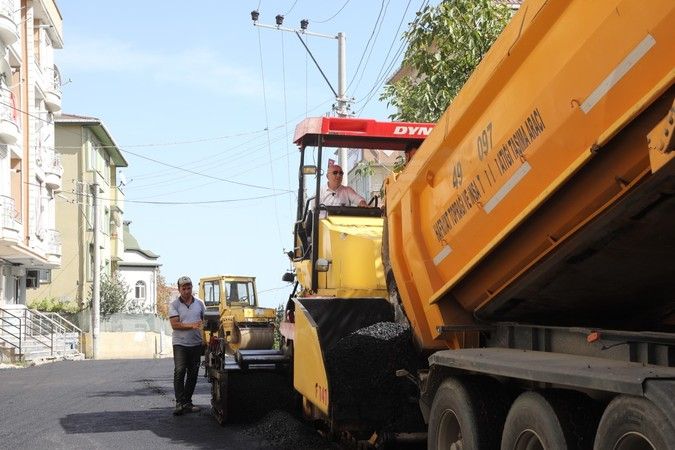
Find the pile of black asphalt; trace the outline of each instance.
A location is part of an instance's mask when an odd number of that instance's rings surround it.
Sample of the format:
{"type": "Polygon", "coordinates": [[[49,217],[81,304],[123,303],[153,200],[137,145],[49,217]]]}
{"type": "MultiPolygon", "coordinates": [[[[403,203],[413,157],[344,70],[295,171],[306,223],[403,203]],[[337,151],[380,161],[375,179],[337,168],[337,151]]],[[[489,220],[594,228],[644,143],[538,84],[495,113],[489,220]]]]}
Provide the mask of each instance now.
{"type": "Polygon", "coordinates": [[[339,448],[337,444],[329,442],[326,438],[322,436],[309,424],[301,420],[287,411],[281,410],[275,410],[270,412],[254,425],[244,432],[252,437],[262,437],[267,444],[276,449],[316,449],[318,450],[339,448]]]}
{"type": "Polygon", "coordinates": [[[281,372],[244,371],[237,373],[230,373],[228,380],[228,404],[230,405],[228,418],[229,424],[239,424],[244,426],[244,432],[259,443],[263,448],[286,449],[325,449],[338,448],[315,430],[311,423],[304,421],[298,416],[300,411],[300,396],[294,391],[289,375],[281,372]]]}
{"type": "Polygon", "coordinates": [[[416,385],[404,377],[395,376],[397,370],[404,369],[413,374],[421,367],[422,361],[413,344],[410,328],[406,325],[392,322],[379,322],[349,334],[340,340],[326,352],[326,364],[331,387],[330,399],[335,411],[341,411],[344,417],[335,417],[347,421],[355,416],[379,430],[405,432],[424,430],[424,426],[417,400],[418,394],[416,385]]]}

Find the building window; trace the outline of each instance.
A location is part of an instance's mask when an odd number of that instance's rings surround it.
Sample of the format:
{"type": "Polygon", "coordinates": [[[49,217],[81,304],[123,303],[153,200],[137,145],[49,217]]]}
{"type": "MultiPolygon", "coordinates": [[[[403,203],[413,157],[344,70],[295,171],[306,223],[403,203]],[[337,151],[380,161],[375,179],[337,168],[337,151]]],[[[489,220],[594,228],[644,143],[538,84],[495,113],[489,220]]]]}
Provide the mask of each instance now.
{"type": "Polygon", "coordinates": [[[138,281],[135,286],[135,298],[138,300],[144,300],[146,297],[146,283],[142,281],[138,281]]]}
{"type": "Polygon", "coordinates": [[[51,278],[52,270],[50,269],[40,269],[39,272],[39,280],[41,284],[46,284],[51,283],[51,278]]]}

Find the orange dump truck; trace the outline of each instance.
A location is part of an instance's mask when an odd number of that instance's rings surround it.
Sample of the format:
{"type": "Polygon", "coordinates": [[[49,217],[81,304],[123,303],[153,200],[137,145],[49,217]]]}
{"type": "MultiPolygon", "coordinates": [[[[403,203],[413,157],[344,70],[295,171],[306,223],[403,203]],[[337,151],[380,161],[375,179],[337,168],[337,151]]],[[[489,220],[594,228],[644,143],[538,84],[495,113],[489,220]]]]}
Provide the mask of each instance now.
{"type": "Polygon", "coordinates": [[[675,449],[675,145],[673,138],[675,115],[675,3],[671,0],[534,0],[525,2],[401,175],[386,187],[388,254],[401,305],[420,349],[429,354],[429,370],[420,376],[422,411],[428,422],[428,448],[558,449],[563,448],[627,449],[675,449]]]}

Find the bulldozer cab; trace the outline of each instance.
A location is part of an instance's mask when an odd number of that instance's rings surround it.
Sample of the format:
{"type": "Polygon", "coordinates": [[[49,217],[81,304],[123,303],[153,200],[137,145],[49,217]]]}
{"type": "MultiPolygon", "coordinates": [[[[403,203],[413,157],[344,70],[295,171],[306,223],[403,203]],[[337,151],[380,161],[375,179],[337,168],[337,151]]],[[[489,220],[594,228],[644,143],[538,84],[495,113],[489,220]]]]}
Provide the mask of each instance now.
{"type": "Polygon", "coordinates": [[[208,309],[213,309],[253,307],[258,306],[254,277],[234,276],[213,276],[200,279],[200,295],[208,309]]]}
{"type": "MultiPolygon", "coordinates": [[[[378,207],[376,198],[371,199],[369,207],[333,206],[323,205],[320,200],[321,185],[326,182],[322,168],[325,149],[347,148],[352,156],[375,155],[379,152],[403,154],[406,148],[419,146],[434,126],[429,123],[388,122],[357,118],[318,117],[305,119],[296,127],[294,140],[300,151],[299,185],[296,222],[294,228],[294,250],[288,253],[293,262],[298,282],[307,293],[337,297],[387,297],[381,258],[381,247],[383,220],[383,210],[378,207]]],[[[342,167],[347,173],[351,167],[342,167]]]]}

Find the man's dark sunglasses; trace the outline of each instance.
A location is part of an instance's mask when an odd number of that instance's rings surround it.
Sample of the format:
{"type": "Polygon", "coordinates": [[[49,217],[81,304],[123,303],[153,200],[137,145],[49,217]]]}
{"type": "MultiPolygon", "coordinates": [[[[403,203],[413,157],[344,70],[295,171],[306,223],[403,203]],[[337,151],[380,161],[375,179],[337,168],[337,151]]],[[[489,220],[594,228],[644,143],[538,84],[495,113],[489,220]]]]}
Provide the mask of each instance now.
{"type": "Polygon", "coordinates": [[[332,174],[335,175],[344,175],[344,172],[342,171],[332,171],[332,174]]]}

